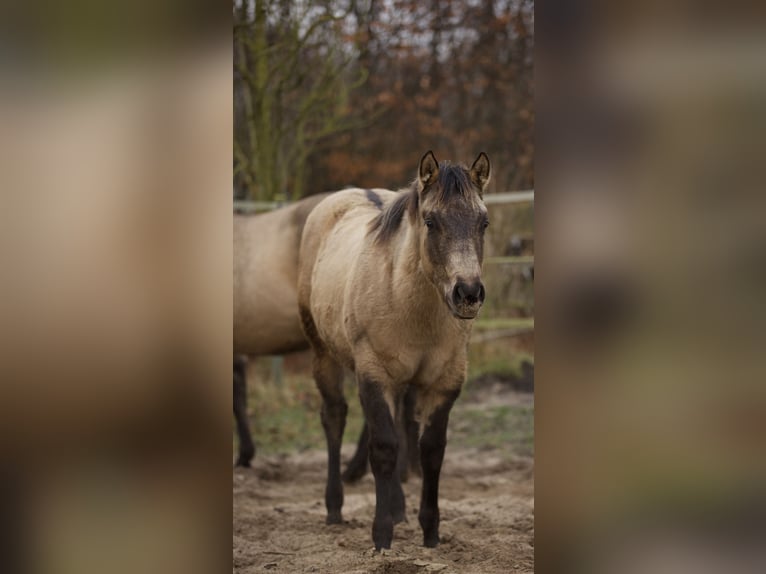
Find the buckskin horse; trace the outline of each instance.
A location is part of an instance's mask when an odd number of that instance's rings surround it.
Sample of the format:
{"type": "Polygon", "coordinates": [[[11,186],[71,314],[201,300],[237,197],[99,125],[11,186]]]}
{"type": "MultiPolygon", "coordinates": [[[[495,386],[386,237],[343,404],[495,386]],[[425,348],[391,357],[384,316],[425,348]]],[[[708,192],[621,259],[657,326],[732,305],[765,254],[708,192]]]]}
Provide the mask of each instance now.
{"type": "Polygon", "coordinates": [[[481,279],[484,233],[489,223],[482,197],[490,178],[490,161],[482,151],[470,168],[446,162],[439,164],[430,150],[420,160],[417,176],[409,188],[397,193],[381,189],[354,189],[337,192],[319,203],[308,216],[302,235],[298,274],[298,302],[303,329],[314,351],[313,374],[323,400],[321,416],[328,448],[328,471],[325,495],[328,525],[342,522],[343,489],[340,472],[340,449],[347,411],[343,388],[343,367],[354,371],[369,435],[369,456],[376,487],[376,506],[371,535],[376,550],[391,547],[394,524],[405,519],[405,498],[396,472],[399,441],[396,424],[398,399],[411,387],[416,388],[415,415],[420,425],[420,457],[423,477],[419,516],[425,547],[435,547],[439,541],[438,485],[445,450],[448,416],[466,378],[468,342],[473,322],[486,296],[481,279]]]}

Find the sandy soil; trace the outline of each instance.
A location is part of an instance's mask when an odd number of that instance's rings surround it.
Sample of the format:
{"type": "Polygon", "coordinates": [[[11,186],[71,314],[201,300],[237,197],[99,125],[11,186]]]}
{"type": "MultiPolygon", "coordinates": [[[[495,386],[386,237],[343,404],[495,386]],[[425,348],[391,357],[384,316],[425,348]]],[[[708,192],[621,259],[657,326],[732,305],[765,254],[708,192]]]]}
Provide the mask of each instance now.
{"type": "MultiPolygon", "coordinates": [[[[417,519],[420,479],[412,476],[405,486],[408,521],[395,527],[393,549],[381,553],[373,552],[370,529],[374,510],[374,482],[369,474],[357,484],[345,486],[344,525],[324,525],[325,512],[323,500],[327,456],[321,451],[279,456],[257,456],[253,469],[236,469],[233,477],[234,529],[233,552],[235,573],[262,572],[356,574],[414,574],[430,572],[480,574],[533,572],[534,516],[533,484],[534,464],[532,459],[499,452],[452,448],[448,444],[441,484],[441,544],[435,549],[424,548],[417,519]]],[[[350,458],[355,446],[347,443],[343,448],[343,460],[350,458]]]]}

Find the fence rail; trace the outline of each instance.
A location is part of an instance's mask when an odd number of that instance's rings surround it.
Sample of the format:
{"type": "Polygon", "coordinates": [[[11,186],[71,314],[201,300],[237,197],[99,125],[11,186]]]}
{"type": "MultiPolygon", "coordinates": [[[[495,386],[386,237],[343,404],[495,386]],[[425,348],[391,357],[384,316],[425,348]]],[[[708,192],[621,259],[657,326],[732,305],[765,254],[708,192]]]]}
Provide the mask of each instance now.
{"type": "MultiPolygon", "coordinates": [[[[522,191],[516,191],[487,194],[484,198],[484,203],[489,205],[509,203],[534,202],[534,190],[524,190],[522,191]]],[[[288,205],[289,202],[281,201],[262,201],[234,200],[233,205],[234,211],[246,213],[268,211],[273,210],[288,205]]]]}
{"type": "Polygon", "coordinates": [[[525,190],[523,191],[516,191],[488,194],[483,198],[485,204],[489,205],[494,204],[509,203],[530,202],[534,202],[534,190],[525,190]]]}
{"type": "Polygon", "coordinates": [[[525,256],[504,256],[488,257],[483,261],[488,264],[505,264],[526,265],[530,265],[534,263],[534,255],[527,255],[525,256]]]}

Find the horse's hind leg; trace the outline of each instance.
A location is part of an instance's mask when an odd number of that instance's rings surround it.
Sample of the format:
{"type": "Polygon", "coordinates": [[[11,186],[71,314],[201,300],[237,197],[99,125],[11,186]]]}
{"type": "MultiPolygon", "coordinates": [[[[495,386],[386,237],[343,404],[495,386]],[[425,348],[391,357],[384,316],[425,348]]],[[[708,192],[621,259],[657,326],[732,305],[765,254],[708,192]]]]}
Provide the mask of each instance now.
{"type": "Polygon", "coordinates": [[[422,476],[420,461],[419,439],[420,435],[419,423],[415,419],[415,414],[417,395],[416,386],[410,385],[405,394],[403,402],[403,416],[404,430],[406,438],[406,456],[408,471],[418,476],[422,476]]]}
{"type": "MultiPolygon", "coordinates": [[[[407,482],[409,475],[408,461],[409,453],[409,448],[407,430],[407,416],[405,406],[405,393],[401,393],[397,401],[395,421],[398,439],[398,444],[397,467],[396,473],[398,478],[401,483],[407,482]]],[[[407,518],[402,517],[403,520],[407,518]]]]}
{"type": "Polygon", "coordinates": [[[327,512],[326,524],[336,524],[342,522],[343,489],[340,471],[340,456],[341,446],[348,408],[343,393],[343,368],[327,355],[318,353],[314,359],[313,371],[315,380],[323,400],[321,418],[327,442],[328,460],[328,472],[325,496],[327,512]]]}
{"type": "Polygon", "coordinates": [[[370,464],[375,478],[376,494],[376,508],[372,531],[373,542],[376,550],[391,547],[394,523],[404,520],[405,512],[405,500],[397,472],[398,446],[398,433],[388,402],[381,384],[365,376],[359,376],[359,392],[370,435],[370,464]]]}
{"type": "Polygon", "coordinates": [[[247,417],[246,363],[243,359],[239,358],[234,360],[233,377],[233,394],[234,412],[239,443],[239,454],[236,462],[236,466],[249,467],[252,459],[255,454],[255,448],[252,439],[247,417]]]}
{"type": "Polygon", "coordinates": [[[458,390],[446,395],[431,393],[418,395],[418,399],[421,409],[431,413],[426,422],[420,442],[421,465],[423,476],[419,520],[424,536],[424,547],[436,547],[439,541],[439,523],[440,519],[438,503],[439,480],[446,444],[446,435],[449,413],[459,393],[458,390]]]}
{"type": "Polygon", "coordinates": [[[356,451],[342,475],[343,481],[349,484],[356,482],[364,476],[367,471],[369,456],[369,430],[367,424],[365,423],[359,438],[356,451]]]}
{"type": "MultiPolygon", "coordinates": [[[[410,472],[421,475],[418,443],[419,437],[419,425],[414,419],[415,396],[414,387],[410,387],[401,399],[397,407],[397,416],[396,420],[399,439],[399,448],[397,464],[397,472],[401,482],[406,482],[410,472]]],[[[356,450],[342,475],[343,481],[348,484],[356,482],[362,478],[367,471],[369,459],[369,429],[366,421],[359,438],[356,450]]]]}

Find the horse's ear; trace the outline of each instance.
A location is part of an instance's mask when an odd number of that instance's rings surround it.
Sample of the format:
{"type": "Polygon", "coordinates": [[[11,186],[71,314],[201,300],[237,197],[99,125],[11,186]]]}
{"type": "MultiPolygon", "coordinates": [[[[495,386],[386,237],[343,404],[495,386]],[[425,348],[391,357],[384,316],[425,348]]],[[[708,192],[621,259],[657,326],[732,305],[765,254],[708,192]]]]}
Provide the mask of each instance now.
{"type": "Polygon", "coordinates": [[[472,182],[480,189],[482,195],[489,182],[491,175],[491,168],[488,156],[483,152],[481,152],[473,164],[470,170],[470,177],[472,182]]]}
{"type": "Polygon", "coordinates": [[[429,150],[421,159],[419,166],[418,179],[421,185],[421,190],[436,180],[439,172],[438,163],[432,151],[429,150]]]}

